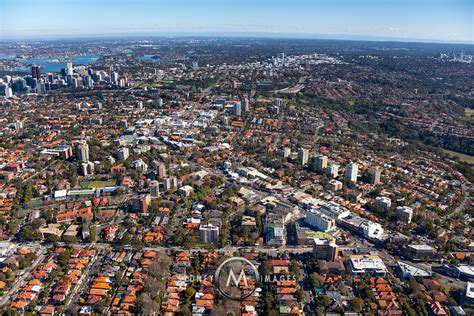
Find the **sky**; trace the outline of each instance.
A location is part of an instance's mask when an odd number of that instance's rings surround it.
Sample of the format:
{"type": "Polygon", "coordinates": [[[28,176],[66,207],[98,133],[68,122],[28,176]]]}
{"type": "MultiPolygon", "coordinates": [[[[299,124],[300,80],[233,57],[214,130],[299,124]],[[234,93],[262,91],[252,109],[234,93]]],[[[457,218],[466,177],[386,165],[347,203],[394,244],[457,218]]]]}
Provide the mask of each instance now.
{"type": "Polygon", "coordinates": [[[399,39],[433,41],[474,42],[474,0],[128,0],[0,0],[0,39],[35,37],[41,38],[109,35],[142,34],[157,35],[175,33],[197,34],[212,33],[258,33],[270,35],[286,34],[291,36],[322,35],[327,38],[333,38],[399,39]]]}

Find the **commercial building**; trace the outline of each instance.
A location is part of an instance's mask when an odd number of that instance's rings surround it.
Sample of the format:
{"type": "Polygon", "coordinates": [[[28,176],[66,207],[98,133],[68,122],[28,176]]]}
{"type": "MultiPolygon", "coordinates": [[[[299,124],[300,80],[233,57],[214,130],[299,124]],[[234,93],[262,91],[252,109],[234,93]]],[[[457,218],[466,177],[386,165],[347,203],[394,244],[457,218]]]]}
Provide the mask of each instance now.
{"type": "Polygon", "coordinates": [[[373,222],[369,220],[356,215],[351,215],[338,221],[339,225],[343,226],[356,233],[360,234],[369,239],[376,241],[381,241],[385,238],[384,230],[380,224],[373,222]]]}
{"type": "Polygon", "coordinates": [[[334,238],[326,239],[320,239],[316,238],[314,239],[313,250],[313,254],[315,259],[322,260],[333,261],[337,258],[339,250],[339,247],[337,246],[334,238]]]}
{"type": "Polygon", "coordinates": [[[350,255],[348,262],[348,268],[352,275],[357,276],[368,274],[376,276],[386,276],[387,272],[387,269],[384,263],[380,257],[376,255],[350,255]]]}
{"type": "Polygon", "coordinates": [[[346,208],[332,201],[329,202],[323,205],[318,208],[318,211],[323,213],[331,218],[338,219],[342,219],[349,216],[351,214],[349,210],[346,208]]]}
{"type": "Polygon", "coordinates": [[[335,229],[336,225],[335,219],[330,217],[319,211],[319,209],[308,209],[310,210],[306,210],[305,215],[306,215],[305,220],[306,223],[320,230],[325,232],[330,231],[335,229]]]}
{"type": "Polygon", "coordinates": [[[435,249],[429,245],[423,244],[416,245],[412,244],[413,245],[408,245],[405,249],[405,255],[410,259],[416,261],[428,261],[437,260],[437,253],[435,249]]]}
{"type": "Polygon", "coordinates": [[[267,245],[276,246],[282,246],[286,244],[286,230],[284,225],[279,223],[277,224],[265,224],[264,229],[264,231],[265,241],[267,245]]]}
{"type": "Polygon", "coordinates": [[[398,261],[397,263],[396,270],[401,279],[405,280],[408,279],[415,277],[431,277],[432,273],[429,271],[416,266],[412,264],[406,262],[398,261]]]}

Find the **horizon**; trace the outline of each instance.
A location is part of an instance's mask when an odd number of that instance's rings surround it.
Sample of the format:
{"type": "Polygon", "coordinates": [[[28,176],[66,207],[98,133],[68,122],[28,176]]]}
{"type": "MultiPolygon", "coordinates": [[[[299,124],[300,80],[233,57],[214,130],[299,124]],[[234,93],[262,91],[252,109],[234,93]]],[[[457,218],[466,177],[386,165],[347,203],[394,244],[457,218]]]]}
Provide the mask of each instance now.
{"type": "Polygon", "coordinates": [[[156,33],[135,33],[131,32],[128,33],[81,34],[69,35],[58,34],[53,36],[33,36],[9,37],[1,39],[0,43],[4,43],[14,41],[30,42],[37,41],[64,41],[87,40],[103,39],[108,40],[113,40],[118,38],[134,40],[163,39],[179,39],[196,38],[209,39],[213,38],[228,39],[240,39],[297,40],[344,41],[384,43],[430,44],[461,45],[474,45],[474,41],[438,40],[411,38],[382,37],[366,35],[354,36],[342,34],[333,35],[323,34],[299,33],[275,33],[253,32],[244,33],[240,32],[178,32],[156,33]]]}
{"type": "Polygon", "coordinates": [[[454,2],[447,0],[424,0],[415,2],[408,0],[395,1],[389,0],[341,0],[336,3],[324,0],[311,1],[305,0],[254,1],[244,0],[239,1],[233,0],[221,1],[205,0],[198,3],[187,0],[170,1],[166,0],[155,1],[145,0],[134,1],[132,5],[123,0],[114,1],[102,0],[97,1],[85,0],[80,1],[74,0],[64,1],[48,0],[40,2],[29,0],[1,0],[0,5],[0,17],[3,22],[0,25],[0,37],[9,40],[37,40],[105,37],[168,36],[231,36],[229,37],[295,38],[349,40],[387,41],[473,44],[473,22],[474,4],[467,0],[462,0],[454,2]]]}

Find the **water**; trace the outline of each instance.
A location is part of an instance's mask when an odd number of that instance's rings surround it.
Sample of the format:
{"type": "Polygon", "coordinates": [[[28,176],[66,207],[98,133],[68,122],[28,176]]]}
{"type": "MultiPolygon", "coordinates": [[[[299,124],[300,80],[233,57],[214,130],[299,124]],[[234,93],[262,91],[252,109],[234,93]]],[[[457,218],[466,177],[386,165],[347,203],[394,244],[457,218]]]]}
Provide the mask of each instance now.
{"type": "MultiPolygon", "coordinates": [[[[66,62],[52,61],[53,60],[62,60],[65,58],[55,57],[51,57],[47,58],[29,58],[21,60],[19,58],[19,61],[23,62],[25,66],[21,67],[15,70],[22,72],[30,72],[30,67],[26,65],[37,64],[40,65],[42,73],[55,72],[60,72],[62,68],[66,68],[66,62]]],[[[93,63],[97,61],[101,56],[73,56],[72,61],[73,65],[88,65],[93,63]]],[[[0,54],[0,59],[15,60],[15,55],[13,54],[0,54]]]]}
{"type": "Polygon", "coordinates": [[[155,55],[146,55],[139,57],[139,60],[143,61],[152,62],[160,62],[161,60],[161,58],[159,56],[155,55]]]}
{"type": "Polygon", "coordinates": [[[15,54],[6,54],[0,53],[0,60],[13,60],[17,57],[16,56],[15,54]]]}

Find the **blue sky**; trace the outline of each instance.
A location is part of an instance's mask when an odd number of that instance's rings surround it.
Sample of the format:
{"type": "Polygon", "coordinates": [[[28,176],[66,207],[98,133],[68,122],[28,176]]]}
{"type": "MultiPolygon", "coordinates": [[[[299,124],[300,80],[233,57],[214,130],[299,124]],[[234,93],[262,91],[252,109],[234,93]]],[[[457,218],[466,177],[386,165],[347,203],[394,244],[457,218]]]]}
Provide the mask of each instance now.
{"type": "Polygon", "coordinates": [[[235,33],[273,33],[318,34],[337,37],[343,35],[350,37],[419,39],[437,41],[447,41],[474,42],[474,0],[131,0],[127,1],[119,0],[0,0],[0,38],[17,37],[40,37],[140,33],[214,33],[218,32],[235,33]]]}

